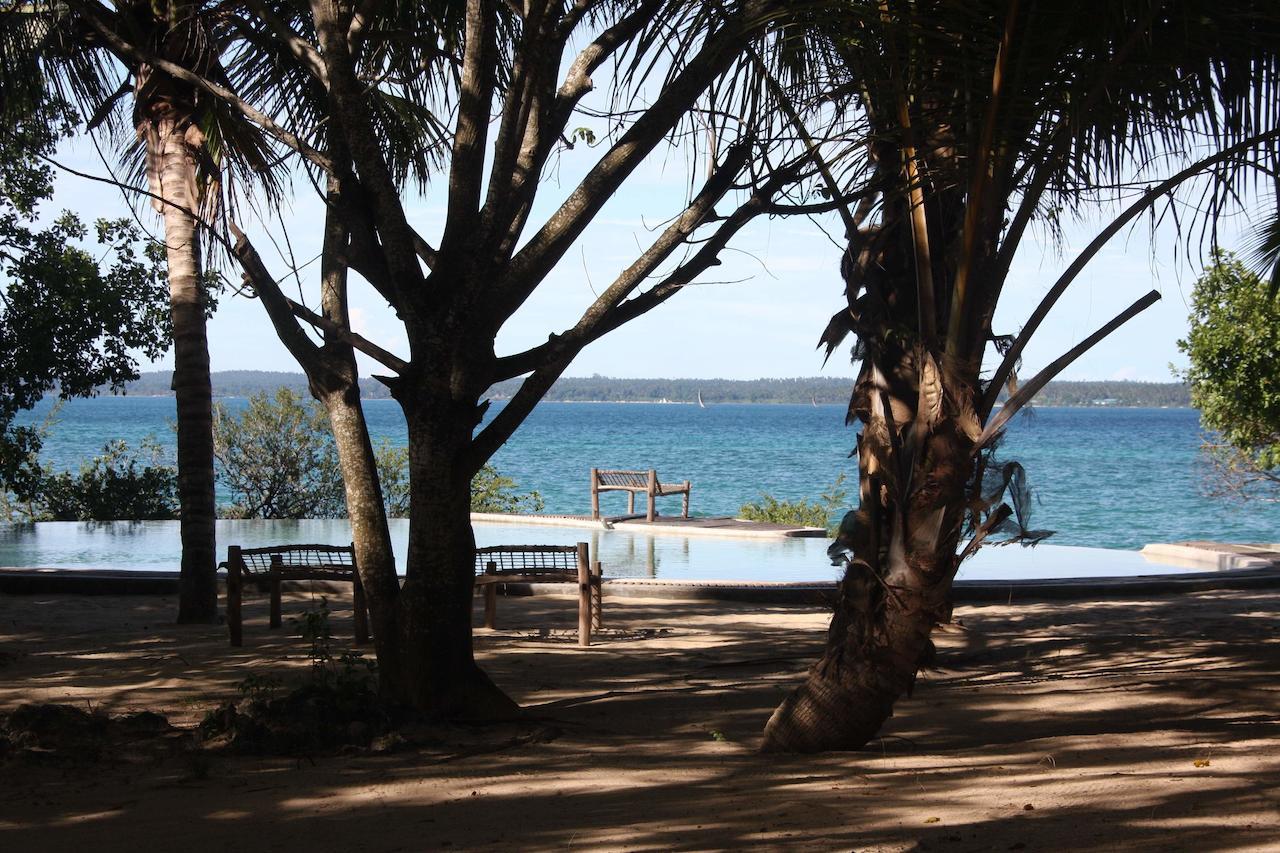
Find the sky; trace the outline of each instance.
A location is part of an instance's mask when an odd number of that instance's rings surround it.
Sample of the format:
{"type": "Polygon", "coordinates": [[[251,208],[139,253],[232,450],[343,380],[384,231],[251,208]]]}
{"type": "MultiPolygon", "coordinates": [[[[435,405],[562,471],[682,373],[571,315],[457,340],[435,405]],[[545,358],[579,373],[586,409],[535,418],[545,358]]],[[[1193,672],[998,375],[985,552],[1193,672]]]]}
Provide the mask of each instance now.
{"type": "MultiPolygon", "coordinates": [[[[744,378],[854,375],[846,346],[825,365],[816,343],[830,316],[843,304],[837,217],[814,220],[802,217],[758,219],[741,232],[722,255],[722,263],[662,306],[586,348],[565,373],[569,376],[744,378]]],[[[1170,366],[1186,366],[1175,342],[1186,334],[1190,290],[1202,266],[1201,257],[1180,247],[1167,223],[1153,234],[1146,220],[1118,235],[1090,263],[1055,308],[1024,354],[1022,378],[1029,377],[1150,289],[1159,290],[1164,298],[1069,367],[1059,378],[1085,380],[1120,379],[1161,382],[1174,380],[1170,366]]],[[[594,296],[654,238],[654,230],[681,209],[686,198],[689,165],[681,152],[666,148],[652,155],[609,203],[545,283],[499,334],[498,354],[519,351],[573,325],[594,296]]],[[[1060,245],[1034,230],[1027,235],[1014,264],[996,316],[996,333],[1015,333],[1059,274],[1107,221],[1101,216],[1068,225],[1060,245]]],[[[260,303],[228,292],[208,326],[212,369],[300,370],[274,335],[260,303]]],[[[271,226],[282,249],[286,231],[308,303],[314,305],[318,264],[305,265],[318,252],[321,211],[308,183],[297,184],[290,206],[271,226]]],[[[87,219],[129,215],[119,189],[63,173],[45,216],[67,207],[87,219]]],[[[403,331],[383,301],[367,286],[357,285],[351,297],[354,329],[399,355],[408,355],[403,331]]],[[[528,233],[553,210],[599,153],[580,144],[546,173],[528,233]]],[[[412,224],[430,240],[442,230],[444,198],[431,190],[407,203],[412,224]]],[[[107,170],[89,143],[71,141],[58,150],[58,162],[101,176],[107,170]]],[[[241,222],[272,270],[283,282],[291,264],[275,250],[262,222],[241,222]]],[[[1223,245],[1238,248],[1248,222],[1239,217],[1223,227],[1223,245]]],[[[148,206],[138,211],[139,221],[159,236],[159,217],[148,206]]],[[[171,369],[172,353],[142,369],[171,369]]],[[[299,283],[290,278],[285,290],[296,295],[299,283]]],[[[362,375],[380,368],[362,360],[362,375]]]]}

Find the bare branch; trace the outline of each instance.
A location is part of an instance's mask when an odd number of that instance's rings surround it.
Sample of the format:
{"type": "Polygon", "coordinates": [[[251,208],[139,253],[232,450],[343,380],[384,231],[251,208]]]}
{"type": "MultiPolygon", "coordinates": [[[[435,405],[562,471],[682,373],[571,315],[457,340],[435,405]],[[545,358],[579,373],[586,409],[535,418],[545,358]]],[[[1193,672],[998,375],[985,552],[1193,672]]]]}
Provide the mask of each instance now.
{"type": "Polygon", "coordinates": [[[500,290],[493,309],[498,318],[507,318],[518,309],[620,185],[679,120],[716,76],[727,68],[739,50],[744,34],[769,4],[747,3],[741,15],[710,35],[699,51],[662,91],[649,109],[642,114],[587,174],[556,212],[513,258],[506,274],[498,283],[500,290]]]}
{"type": "Polygon", "coordinates": [[[541,94],[554,83],[569,32],[557,33],[555,39],[539,38],[540,33],[528,30],[517,65],[518,75],[510,90],[489,182],[489,191],[485,206],[486,233],[495,240],[500,257],[509,257],[523,231],[538,188],[540,176],[558,140],[562,139],[578,102],[594,87],[590,75],[612,54],[636,35],[660,5],[660,0],[646,0],[639,7],[599,35],[574,60],[554,97],[544,100],[541,94]]]}
{"type": "Polygon", "coordinates": [[[975,454],[996,436],[1007,421],[1014,415],[1048,382],[1080,356],[1122,325],[1161,298],[1159,291],[1151,290],[1119,315],[1039,372],[1008,399],[998,414],[988,422],[974,446],[975,454]]]}
{"type": "MultiPolygon", "coordinates": [[[[565,357],[572,359],[582,348],[661,304],[708,269],[719,263],[719,255],[734,235],[753,218],[768,211],[770,198],[786,186],[798,164],[789,169],[777,172],[730,215],[724,218],[711,236],[705,240],[697,253],[670,273],[658,284],[632,299],[622,301],[639,283],[638,279],[620,296],[615,295],[621,277],[590,306],[576,325],[562,334],[551,336],[547,343],[518,354],[499,359],[495,366],[495,382],[511,378],[555,364],[565,357]]],[[[654,250],[677,224],[673,223],[649,251],[654,250]]],[[[681,243],[667,247],[664,257],[668,257],[681,243]]]]}
{"type": "Polygon", "coordinates": [[[1187,180],[1215,165],[1235,157],[1268,140],[1280,138],[1280,128],[1256,135],[1196,162],[1148,190],[1115,219],[1078,255],[1045,295],[1017,336],[993,375],[977,414],[984,421],[992,411],[1000,390],[1004,385],[1030,339],[1058,299],[1086,265],[1116,233],[1155,202],[1187,180]]]}
{"type": "Polygon", "coordinates": [[[309,338],[302,326],[296,320],[290,304],[292,300],[287,297],[270,274],[257,251],[239,227],[230,222],[230,228],[235,238],[232,254],[237,258],[246,277],[262,302],[279,338],[303,369],[309,373],[319,364],[320,347],[309,338]]]}
{"type": "Polygon", "coordinates": [[[441,251],[447,256],[470,241],[478,224],[487,135],[494,92],[497,60],[497,24],[492,8],[483,0],[468,0],[465,27],[465,47],[449,178],[446,223],[441,240],[441,251]]]}
{"type": "MultiPolygon", "coordinates": [[[[340,131],[360,179],[363,194],[377,229],[376,240],[368,244],[369,251],[381,253],[385,258],[389,280],[399,295],[393,302],[404,309],[407,294],[417,290],[424,280],[413,235],[405,214],[398,189],[392,177],[376,132],[364,89],[355,72],[355,59],[347,50],[347,30],[337,18],[330,4],[313,0],[312,13],[330,85],[333,107],[330,116],[340,131]]],[[[354,235],[356,223],[351,223],[354,235]]]]}
{"type": "Polygon", "coordinates": [[[293,299],[284,297],[293,315],[298,318],[344,342],[387,367],[399,373],[405,373],[410,366],[407,362],[353,331],[344,324],[320,315],[293,299]]]}

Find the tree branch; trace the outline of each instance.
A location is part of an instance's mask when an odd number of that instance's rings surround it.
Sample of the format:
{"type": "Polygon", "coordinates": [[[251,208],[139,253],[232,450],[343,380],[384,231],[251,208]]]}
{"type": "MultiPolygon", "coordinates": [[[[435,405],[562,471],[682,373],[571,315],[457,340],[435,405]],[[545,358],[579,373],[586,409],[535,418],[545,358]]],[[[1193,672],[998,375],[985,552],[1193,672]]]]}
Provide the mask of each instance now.
{"type": "Polygon", "coordinates": [[[301,319],[371,357],[393,370],[403,373],[408,367],[407,362],[359,335],[338,322],[320,315],[285,295],[266,267],[257,251],[239,227],[230,222],[229,226],[235,239],[232,252],[239,262],[246,277],[264,306],[280,340],[308,374],[319,368],[319,346],[307,336],[297,319],[301,319]]]}
{"type": "Polygon", "coordinates": [[[1109,225],[1078,255],[1044,296],[1017,336],[993,375],[977,413],[984,422],[992,410],[999,394],[1030,339],[1056,302],[1085,266],[1116,233],[1156,201],[1190,178],[1219,163],[1237,156],[1266,141],[1280,137],[1280,128],[1256,135],[1237,144],[1196,162],[1148,190],[1109,225]]]}
{"type": "Polygon", "coordinates": [[[578,351],[590,341],[584,339],[591,328],[613,310],[649,276],[713,214],[715,205],[729,189],[734,179],[747,162],[751,147],[746,143],[738,143],[726,153],[725,161],[710,176],[697,195],[645,251],[614,280],[596,299],[574,327],[561,336],[554,336],[544,345],[509,361],[501,358],[494,366],[503,374],[500,378],[510,378],[536,368],[540,360],[553,359],[568,346],[576,346],[578,351]]]}
{"type": "Polygon", "coordinates": [[[498,359],[495,365],[495,382],[512,378],[556,363],[566,356],[571,359],[587,345],[658,306],[711,267],[719,264],[719,254],[734,235],[754,217],[768,212],[770,199],[785,187],[801,162],[797,162],[787,169],[777,172],[730,215],[724,218],[713,234],[704,242],[697,253],[674,270],[655,286],[630,300],[617,299],[606,303],[603,296],[592,305],[574,327],[559,335],[553,335],[546,343],[521,353],[498,359]]]}
{"type": "Polygon", "coordinates": [[[582,180],[556,212],[513,258],[500,282],[492,313],[499,319],[510,317],[528,297],[626,178],[676,124],[715,77],[725,70],[737,54],[745,34],[772,4],[766,1],[743,3],[742,12],[719,30],[709,35],[699,51],[582,180]]]}
{"type": "Polygon", "coordinates": [[[441,240],[441,252],[449,256],[473,239],[478,224],[487,135],[493,98],[497,60],[497,25],[494,14],[485,0],[468,0],[465,27],[465,45],[448,187],[446,223],[441,240]]]}
{"type": "Polygon", "coordinates": [[[1008,399],[998,414],[989,421],[974,445],[975,453],[991,441],[1008,421],[1048,382],[1080,356],[1122,325],[1161,298],[1158,291],[1152,290],[1145,295],[1116,317],[1042,370],[1008,399]]]}
{"type": "Polygon", "coordinates": [[[259,254],[242,231],[233,223],[228,223],[235,239],[232,253],[239,262],[247,280],[253,287],[267,312],[279,338],[305,372],[309,373],[319,365],[319,346],[309,338],[295,317],[288,299],[268,271],[259,254]]]}
{"type": "Polygon", "coordinates": [[[351,330],[346,325],[318,314],[289,297],[283,297],[294,316],[331,335],[398,373],[405,373],[410,366],[407,362],[351,330]]]}
{"type": "Polygon", "coordinates": [[[331,103],[329,117],[340,129],[377,228],[377,239],[369,248],[382,254],[385,259],[389,276],[399,296],[394,302],[402,311],[408,308],[408,294],[419,290],[424,280],[413,235],[405,214],[398,189],[391,175],[372,120],[363,86],[355,75],[355,58],[347,50],[347,30],[335,16],[335,9],[320,0],[312,0],[312,14],[330,85],[331,103]]]}

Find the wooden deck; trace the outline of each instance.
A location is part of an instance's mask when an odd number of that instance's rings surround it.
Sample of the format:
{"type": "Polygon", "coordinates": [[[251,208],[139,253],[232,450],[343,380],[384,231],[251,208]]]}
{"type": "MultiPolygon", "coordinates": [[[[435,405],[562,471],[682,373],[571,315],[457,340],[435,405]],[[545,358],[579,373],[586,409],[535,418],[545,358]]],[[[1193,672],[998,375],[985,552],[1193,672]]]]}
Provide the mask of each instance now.
{"type": "Polygon", "coordinates": [[[824,529],[743,520],[730,517],[705,517],[657,516],[653,522],[648,522],[643,514],[606,517],[596,520],[587,514],[539,515],[513,515],[472,513],[472,521],[481,523],[526,524],[597,529],[623,529],[633,532],[644,532],[659,535],[699,535],[771,538],[807,537],[824,538],[828,535],[824,529]]]}

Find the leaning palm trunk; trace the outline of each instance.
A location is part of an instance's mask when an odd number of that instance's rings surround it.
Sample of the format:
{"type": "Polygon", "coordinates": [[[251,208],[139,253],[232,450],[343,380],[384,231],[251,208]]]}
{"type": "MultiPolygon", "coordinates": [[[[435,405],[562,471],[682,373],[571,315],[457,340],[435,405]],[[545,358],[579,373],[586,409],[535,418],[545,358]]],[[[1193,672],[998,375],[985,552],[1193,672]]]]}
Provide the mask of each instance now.
{"type": "Polygon", "coordinates": [[[765,749],[803,752],[858,748],[875,736],[900,696],[910,693],[919,667],[932,656],[931,631],[948,617],[964,494],[972,473],[971,440],[958,426],[958,420],[939,405],[931,419],[935,424],[914,449],[898,442],[899,426],[919,421],[921,397],[929,404],[942,404],[940,383],[922,395],[913,388],[937,379],[936,371],[927,379],[919,375],[915,360],[899,352],[890,364],[867,360],[854,393],[868,400],[863,433],[859,442],[860,505],[844,522],[838,544],[853,552],[840,585],[824,654],[811,668],[804,682],[772,716],[765,731],[765,749]],[[886,380],[889,375],[901,380],[898,388],[886,380]]]}
{"type": "Polygon", "coordinates": [[[213,622],[217,615],[215,516],[215,494],[210,367],[206,331],[206,311],[201,282],[201,257],[195,212],[198,206],[197,152],[202,141],[198,128],[165,112],[163,103],[153,106],[153,115],[144,127],[149,183],[164,224],[174,343],[173,387],[177,412],[177,458],[182,550],[178,622],[188,623],[213,622]]]}
{"type": "MultiPolygon", "coordinates": [[[[910,193],[911,182],[904,180],[900,191],[886,203],[882,221],[851,244],[844,270],[850,295],[862,294],[842,316],[854,316],[863,362],[850,400],[849,419],[862,423],[857,450],[860,476],[858,508],[846,516],[830,553],[847,566],[837,596],[824,654],[811,668],[804,682],[774,713],[765,730],[764,749],[806,752],[859,747],[871,739],[890,715],[897,699],[912,689],[918,667],[932,655],[931,631],[949,617],[951,584],[968,491],[976,481],[973,450],[978,431],[973,402],[979,389],[977,370],[954,358],[944,371],[945,353],[929,331],[919,285],[928,254],[914,237],[917,213],[942,219],[950,199],[943,193],[925,203],[910,193]]],[[[902,162],[899,154],[885,146],[879,152],[883,162],[902,162]]],[[[934,236],[958,237],[935,227],[934,236]]]]}
{"type": "Polygon", "coordinates": [[[990,451],[1009,420],[1049,379],[1160,296],[1152,290],[1019,387],[1015,374],[1020,354],[1057,299],[1111,237],[1199,176],[1213,175],[1199,204],[1207,224],[1234,201],[1234,182],[1279,134],[1275,91],[1278,19],[1263,7],[1188,2],[1039,4],[981,0],[967,4],[905,3],[847,4],[843,28],[824,12],[832,67],[853,94],[844,102],[868,156],[857,211],[844,211],[849,248],[843,269],[847,302],[822,335],[829,354],[850,334],[862,365],[848,413],[864,427],[859,440],[860,502],[844,521],[831,554],[846,565],[824,654],[765,727],[764,749],[804,751],[861,747],[873,737],[932,654],[930,632],[950,616],[950,590],[958,564],[991,536],[1033,542],[1046,534],[1026,530],[1026,493],[1019,465],[993,466],[990,451]],[[1064,210],[1080,207],[1103,188],[1129,185],[1135,172],[1153,180],[1067,266],[1016,335],[993,335],[992,320],[1019,244],[1034,221],[1055,229],[1064,210]],[[983,376],[983,360],[992,344],[1000,357],[991,375],[983,376]],[[1213,39],[1200,38],[1207,20],[1214,21],[1213,39]],[[1007,387],[1010,397],[997,411],[997,395],[1007,387]],[[1167,161],[1186,167],[1166,174],[1167,161]]]}

